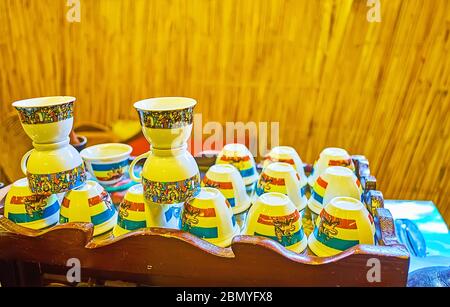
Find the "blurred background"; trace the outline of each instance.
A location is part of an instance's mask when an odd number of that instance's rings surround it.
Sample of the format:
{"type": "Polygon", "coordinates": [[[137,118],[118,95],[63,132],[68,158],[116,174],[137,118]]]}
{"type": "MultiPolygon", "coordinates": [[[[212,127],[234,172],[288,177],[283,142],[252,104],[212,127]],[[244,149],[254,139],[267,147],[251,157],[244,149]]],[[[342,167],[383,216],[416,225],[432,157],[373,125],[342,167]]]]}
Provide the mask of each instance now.
{"type": "Polygon", "coordinates": [[[381,0],[381,22],[369,22],[366,15],[370,9],[365,0],[282,1],[278,0],[235,1],[231,0],[80,0],[81,7],[80,22],[69,22],[66,15],[70,9],[66,0],[0,0],[0,116],[1,126],[0,181],[7,182],[23,176],[18,169],[20,158],[32,144],[23,132],[11,106],[12,101],[38,96],[69,95],[77,97],[75,120],[78,129],[95,129],[97,136],[124,138],[136,128],[137,113],[131,105],[137,100],[158,96],[186,96],[196,98],[199,102],[195,111],[202,114],[204,123],[209,121],[280,122],[280,144],[294,146],[305,162],[313,162],[324,147],[331,146],[343,147],[353,154],[365,154],[369,160],[380,190],[390,199],[419,199],[434,200],[448,224],[450,220],[450,97],[450,2],[446,0],[381,0]]]}

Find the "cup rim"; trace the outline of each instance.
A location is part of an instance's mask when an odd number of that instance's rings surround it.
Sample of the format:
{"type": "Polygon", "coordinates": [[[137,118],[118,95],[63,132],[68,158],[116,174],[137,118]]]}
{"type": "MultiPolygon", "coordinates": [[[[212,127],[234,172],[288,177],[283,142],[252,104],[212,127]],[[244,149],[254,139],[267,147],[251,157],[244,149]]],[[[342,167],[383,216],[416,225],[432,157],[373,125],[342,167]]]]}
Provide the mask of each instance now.
{"type": "Polygon", "coordinates": [[[134,108],[144,111],[152,111],[156,112],[163,111],[170,111],[181,110],[190,108],[194,107],[197,103],[195,99],[187,97],[180,97],[175,96],[171,97],[157,97],[145,99],[138,101],[133,104],[134,108]],[[164,103],[168,106],[150,106],[153,104],[164,103]]]}
{"type": "Polygon", "coordinates": [[[87,147],[80,152],[81,157],[85,160],[90,162],[97,161],[105,161],[118,160],[124,158],[125,158],[130,155],[133,149],[130,145],[122,143],[105,143],[103,144],[99,144],[87,147]],[[118,148],[122,147],[124,151],[116,154],[105,156],[97,156],[99,155],[94,156],[92,152],[93,151],[97,150],[101,150],[102,147],[110,147],[114,146],[118,148]]]}
{"type": "Polygon", "coordinates": [[[350,212],[358,212],[364,209],[365,208],[363,203],[359,200],[355,198],[346,196],[337,196],[332,199],[324,206],[324,210],[328,212],[327,210],[331,207],[333,207],[338,210],[350,212]]]}
{"type": "Polygon", "coordinates": [[[16,101],[12,103],[12,106],[16,108],[39,108],[56,106],[76,101],[76,98],[72,96],[48,96],[44,97],[37,97],[19,100],[16,101]],[[54,102],[49,102],[50,99],[60,99],[60,101],[54,102]]]}
{"type": "Polygon", "coordinates": [[[287,195],[277,192],[269,192],[261,195],[257,198],[256,203],[258,203],[261,205],[269,207],[280,207],[289,206],[289,203],[291,203],[295,206],[287,195]],[[280,201],[280,202],[275,203],[270,199],[273,197],[278,197],[280,201]]]}
{"type": "Polygon", "coordinates": [[[269,169],[269,170],[280,173],[286,174],[287,172],[291,173],[293,171],[297,172],[296,171],[295,167],[289,163],[276,161],[271,163],[265,167],[265,170],[269,169]]]}

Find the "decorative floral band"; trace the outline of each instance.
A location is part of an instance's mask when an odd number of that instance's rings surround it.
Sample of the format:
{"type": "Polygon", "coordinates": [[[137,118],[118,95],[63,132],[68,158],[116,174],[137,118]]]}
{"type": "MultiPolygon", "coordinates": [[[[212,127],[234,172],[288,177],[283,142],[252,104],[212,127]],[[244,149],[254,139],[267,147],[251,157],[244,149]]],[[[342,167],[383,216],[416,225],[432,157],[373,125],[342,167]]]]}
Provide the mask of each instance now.
{"type": "Polygon", "coordinates": [[[28,173],[27,176],[29,183],[30,188],[33,193],[38,194],[55,194],[67,191],[80,186],[86,181],[86,175],[83,164],[82,164],[77,167],[70,170],[57,173],[47,174],[34,174],[28,173]]]}
{"type": "Polygon", "coordinates": [[[161,182],[149,180],[143,177],[142,181],[144,192],[144,196],[146,200],[154,203],[161,204],[169,204],[180,203],[192,197],[194,197],[199,193],[200,189],[200,177],[198,173],[190,178],[181,181],[171,182],[161,182]]]}
{"type": "Polygon", "coordinates": [[[23,124],[39,124],[52,123],[68,119],[73,117],[73,102],[69,102],[64,104],[51,106],[39,107],[24,108],[20,107],[16,107],[19,114],[20,119],[23,124]]]}
{"type": "Polygon", "coordinates": [[[293,165],[295,165],[295,161],[292,159],[288,159],[274,158],[270,156],[267,156],[263,159],[266,160],[273,162],[280,162],[287,163],[293,165]]]}
{"type": "Polygon", "coordinates": [[[152,111],[138,110],[138,112],[142,125],[148,128],[153,128],[170,129],[183,127],[193,123],[193,108],[185,108],[187,109],[164,111],[152,111]]]}

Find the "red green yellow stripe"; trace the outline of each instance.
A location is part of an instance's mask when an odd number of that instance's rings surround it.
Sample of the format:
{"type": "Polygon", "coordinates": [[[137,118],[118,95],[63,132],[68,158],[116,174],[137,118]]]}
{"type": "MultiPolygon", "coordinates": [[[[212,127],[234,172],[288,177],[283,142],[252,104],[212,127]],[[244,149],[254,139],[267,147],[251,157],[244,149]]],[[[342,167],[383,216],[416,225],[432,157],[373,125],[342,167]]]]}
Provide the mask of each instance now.
{"type": "Polygon", "coordinates": [[[320,177],[318,177],[316,182],[317,182],[318,185],[324,189],[326,189],[328,185],[328,183],[320,177]]]}
{"type": "Polygon", "coordinates": [[[288,220],[293,219],[293,223],[299,220],[300,216],[299,211],[295,210],[292,214],[284,216],[272,216],[262,215],[264,214],[259,215],[257,222],[261,224],[273,226],[275,221],[276,222],[280,221],[285,222],[290,221],[288,220]]]}
{"type": "Polygon", "coordinates": [[[234,156],[230,157],[223,155],[220,159],[221,161],[234,162],[249,161],[250,159],[250,157],[249,156],[237,157],[234,156]]]}
{"type": "Polygon", "coordinates": [[[212,187],[220,189],[233,189],[233,186],[231,182],[220,182],[212,180],[204,176],[203,181],[204,185],[208,187],[212,187]]]}
{"type": "Polygon", "coordinates": [[[268,174],[262,173],[261,176],[261,180],[265,182],[269,182],[271,184],[276,185],[283,186],[285,185],[285,181],[284,178],[276,178],[266,175],[268,174]]]}
{"type": "Polygon", "coordinates": [[[102,202],[108,195],[106,191],[103,191],[101,194],[96,196],[89,199],[88,198],[88,203],[90,207],[94,206],[102,202]]]}
{"type": "Polygon", "coordinates": [[[145,207],[144,203],[140,203],[128,201],[129,200],[124,199],[122,202],[123,204],[127,206],[127,210],[138,212],[143,212],[145,209],[145,207]]]}
{"type": "Polygon", "coordinates": [[[347,167],[351,165],[352,161],[351,159],[342,159],[338,160],[329,160],[328,166],[340,166],[347,167]]]}
{"type": "MultiPolygon", "coordinates": [[[[99,204],[103,202],[105,198],[109,198],[108,193],[105,191],[104,190],[101,194],[94,197],[88,199],[89,208],[99,204]]],[[[70,204],[70,200],[66,198],[64,198],[61,205],[66,208],[69,208],[70,204]]]]}
{"type": "Polygon", "coordinates": [[[198,211],[199,215],[197,216],[202,217],[216,217],[216,213],[214,208],[198,208],[194,207],[188,203],[186,201],[185,205],[185,209],[188,211],[197,213],[198,211]]]}
{"type": "Polygon", "coordinates": [[[295,165],[295,163],[293,159],[279,159],[273,158],[269,156],[266,159],[272,162],[280,162],[287,163],[293,165],[295,165]]]}
{"type": "Polygon", "coordinates": [[[324,210],[322,210],[320,214],[321,218],[326,220],[329,221],[336,223],[336,227],[338,228],[345,229],[357,229],[357,225],[355,220],[339,218],[332,216],[329,214],[324,210]]]}

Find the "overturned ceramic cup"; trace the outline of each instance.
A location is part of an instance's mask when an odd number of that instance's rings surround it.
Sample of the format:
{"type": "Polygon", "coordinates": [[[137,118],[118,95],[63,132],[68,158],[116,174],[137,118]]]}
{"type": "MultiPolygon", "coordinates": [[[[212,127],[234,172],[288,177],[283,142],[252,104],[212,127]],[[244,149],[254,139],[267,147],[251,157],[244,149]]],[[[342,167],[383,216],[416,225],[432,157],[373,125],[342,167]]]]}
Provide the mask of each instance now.
{"type": "Polygon", "coordinates": [[[244,182],[238,170],[233,165],[227,164],[217,164],[210,167],[204,177],[201,186],[217,188],[225,197],[232,207],[234,214],[238,214],[248,209],[251,204],[250,198],[246,192],[244,182]]]}
{"type": "Polygon", "coordinates": [[[300,253],[306,249],[307,245],[307,239],[304,233],[301,217],[299,212],[287,195],[275,192],[270,192],[261,195],[250,209],[248,215],[244,229],[242,234],[267,237],[279,243],[288,249],[295,252],[300,253]]]}
{"type": "Polygon", "coordinates": [[[186,202],[182,214],[182,220],[181,229],[220,247],[225,247],[230,245],[234,236],[239,235],[240,229],[235,220],[231,206],[219,190],[214,188],[204,187],[196,197],[186,202]]]}

